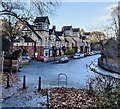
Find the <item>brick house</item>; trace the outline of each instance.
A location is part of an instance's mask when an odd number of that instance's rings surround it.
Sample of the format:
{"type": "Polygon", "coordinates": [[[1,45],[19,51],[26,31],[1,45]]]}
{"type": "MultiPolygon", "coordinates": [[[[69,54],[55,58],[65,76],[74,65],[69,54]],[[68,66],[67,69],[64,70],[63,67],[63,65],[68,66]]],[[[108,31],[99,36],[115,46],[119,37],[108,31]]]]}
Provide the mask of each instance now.
{"type": "Polygon", "coordinates": [[[43,56],[48,57],[50,53],[49,53],[51,48],[49,46],[49,28],[50,22],[48,17],[46,16],[44,17],[36,17],[36,18],[33,23],[34,23],[34,27],[33,27],[36,32],[40,37],[39,38],[34,35],[36,34],[32,34],[32,38],[36,43],[36,51],[38,54],[38,56],[43,56]]]}
{"type": "Polygon", "coordinates": [[[61,55],[61,39],[59,37],[60,34],[56,31],[56,27],[54,25],[52,29],[49,29],[49,35],[51,43],[52,50],[53,52],[51,53],[56,52],[54,53],[58,56],[61,55]],[[54,50],[54,49],[55,49],[56,50],[54,50]]]}
{"type": "Polygon", "coordinates": [[[90,32],[85,32],[84,35],[80,36],[82,37],[81,50],[81,52],[87,53],[91,52],[90,41],[90,32]]]}
{"type": "Polygon", "coordinates": [[[64,54],[64,52],[63,47],[65,49],[66,48],[65,43],[65,39],[64,35],[62,31],[56,31],[56,35],[60,40],[60,45],[59,43],[60,48],[59,46],[60,50],[59,48],[60,55],[64,54]]]}
{"type": "Polygon", "coordinates": [[[20,48],[24,49],[27,53],[27,55],[31,57],[32,58],[34,58],[35,48],[35,41],[30,37],[26,35],[15,39],[14,41],[13,39],[13,49],[16,50],[20,48]]]}
{"type": "Polygon", "coordinates": [[[73,37],[72,37],[75,41],[75,47],[74,48],[76,53],[79,52],[80,52],[80,42],[81,44],[80,39],[80,29],[78,28],[73,28],[73,37]]]}
{"type": "Polygon", "coordinates": [[[65,40],[66,44],[65,42],[66,47],[68,50],[72,50],[73,45],[74,47],[74,42],[72,38],[73,35],[72,26],[64,26],[62,27],[62,31],[64,34],[65,40]]]}
{"type": "Polygon", "coordinates": [[[89,32],[85,32],[86,40],[85,52],[87,53],[91,52],[90,41],[91,33],[89,32]]]}

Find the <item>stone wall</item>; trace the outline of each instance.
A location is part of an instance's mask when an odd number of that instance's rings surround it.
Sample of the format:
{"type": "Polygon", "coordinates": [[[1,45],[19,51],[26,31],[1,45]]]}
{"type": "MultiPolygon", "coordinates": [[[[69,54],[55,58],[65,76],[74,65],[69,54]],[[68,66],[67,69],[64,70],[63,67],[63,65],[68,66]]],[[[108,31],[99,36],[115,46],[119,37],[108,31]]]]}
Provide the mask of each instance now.
{"type": "Polygon", "coordinates": [[[98,66],[108,71],[116,73],[120,73],[120,66],[115,66],[108,63],[103,62],[101,59],[101,56],[98,60],[98,66]]]}

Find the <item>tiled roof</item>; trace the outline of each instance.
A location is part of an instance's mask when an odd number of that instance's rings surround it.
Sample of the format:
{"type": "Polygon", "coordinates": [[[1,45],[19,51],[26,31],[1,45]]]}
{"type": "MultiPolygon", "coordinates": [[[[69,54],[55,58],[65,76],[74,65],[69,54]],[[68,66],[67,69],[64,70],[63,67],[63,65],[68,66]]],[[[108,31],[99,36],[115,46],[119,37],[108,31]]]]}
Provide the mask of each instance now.
{"type": "Polygon", "coordinates": [[[57,31],[55,32],[56,36],[62,36],[63,34],[63,32],[59,31],[57,31]]]}
{"type": "MultiPolygon", "coordinates": [[[[21,37],[25,39],[23,40],[26,42],[35,42],[33,39],[25,35],[26,36],[21,37]]],[[[21,38],[19,38],[13,41],[14,42],[20,42],[21,38]]]]}
{"type": "Polygon", "coordinates": [[[56,37],[56,41],[61,41],[59,37],[57,35],[56,37]]]}
{"type": "Polygon", "coordinates": [[[36,17],[36,18],[33,23],[40,22],[45,22],[47,18],[48,21],[48,24],[50,24],[50,22],[48,16],[43,16],[45,17],[36,17]]]}
{"type": "Polygon", "coordinates": [[[62,31],[69,30],[73,27],[71,26],[63,26],[62,31]]]}
{"type": "Polygon", "coordinates": [[[86,32],[83,34],[87,35],[90,35],[90,32],[86,32]]]}
{"type": "Polygon", "coordinates": [[[85,40],[86,38],[86,36],[82,36],[82,40],[85,40]]]}
{"type": "Polygon", "coordinates": [[[35,42],[32,38],[24,36],[23,38],[25,39],[25,42],[35,42]]]}
{"type": "Polygon", "coordinates": [[[81,30],[78,28],[73,28],[73,32],[79,32],[81,30]]]}
{"type": "Polygon", "coordinates": [[[20,42],[20,37],[19,39],[16,39],[12,42],[20,42]]]}
{"type": "Polygon", "coordinates": [[[29,28],[30,28],[39,39],[41,39],[40,35],[38,35],[34,29],[33,25],[31,25],[28,23],[29,28]]]}
{"type": "Polygon", "coordinates": [[[49,29],[49,35],[51,35],[53,33],[54,29],[49,29]]]}
{"type": "Polygon", "coordinates": [[[65,42],[70,42],[66,39],[65,37],[65,42]]]}

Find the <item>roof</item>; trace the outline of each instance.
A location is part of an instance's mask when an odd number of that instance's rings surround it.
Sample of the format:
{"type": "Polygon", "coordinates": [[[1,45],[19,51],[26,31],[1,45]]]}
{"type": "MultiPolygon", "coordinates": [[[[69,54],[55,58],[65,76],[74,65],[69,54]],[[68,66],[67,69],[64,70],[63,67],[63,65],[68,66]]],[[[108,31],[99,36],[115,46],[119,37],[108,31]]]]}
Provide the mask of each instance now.
{"type": "Polygon", "coordinates": [[[62,31],[69,30],[73,27],[71,26],[63,26],[62,31]]]}
{"type": "Polygon", "coordinates": [[[51,35],[53,33],[54,29],[49,29],[49,35],[51,35]]]}
{"type": "Polygon", "coordinates": [[[19,39],[16,39],[12,42],[20,42],[20,37],[19,39]]]}
{"type": "Polygon", "coordinates": [[[33,31],[35,35],[40,39],[41,39],[40,35],[37,33],[36,32],[34,29],[33,25],[30,25],[28,22],[28,26],[32,31],[32,33],[33,31]]]}
{"type": "Polygon", "coordinates": [[[65,37],[65,42],[70,42],[66,39],[65,37]]]}
{"type": "Polygon", "coordinates": [[[63,34],[63,32],[61,31],[57,31],[55,32],[56,36],[62,36],[63,34]]]}
{"type": "Polygon", "coordinates": [[[26,35],[24,36],[19,38],[13,41],[14,42],[20,42],[21,38],[24,38],[24,42],[36,42],[34,40],[26,35]]]}
{"type": "Polygon", "coordinates": [[[82,40],[85,40],[86,38],[86,36],[82,36],[82,40]]]}
{"type": "Polygon", "coordinates": [[[26,36],[22,37],[24,38],[25,42],[36,42],[30,37],[26,36]]]}
{"type": "Polygon", "coordinates": [[[59,37],[57,35],[56,37],[56,41],[61,41],[59,37]]]}
{"type": "Polygon", "coordinates": [[[45,22],[47,19],[49,25],[50,23],[48,16],[43,16],[45,17],[36,17],[36,18],[33,23],[41,22],[45,22]]]}
{"type": "Polygon", "coordinates": [[[87,35],[90,35],[90,32],[86,32],[83,34],[87,35]]]}
{"type": "Polygon", "coordinates": [[[79,32],[81,30],[78,28],[73,28],[73,32],[79,32]]]}
{"type": "Polygon", "coordinates": [[[72,39],[76,42],[77,42],[73,37],[72,39]]]}

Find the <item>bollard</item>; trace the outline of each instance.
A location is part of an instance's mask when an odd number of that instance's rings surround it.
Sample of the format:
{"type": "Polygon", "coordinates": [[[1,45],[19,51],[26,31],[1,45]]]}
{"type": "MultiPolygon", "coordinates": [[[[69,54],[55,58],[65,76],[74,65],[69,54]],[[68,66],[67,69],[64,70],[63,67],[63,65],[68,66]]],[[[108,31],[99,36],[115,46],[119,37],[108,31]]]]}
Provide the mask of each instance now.
{"type": "Polygon", "coordinates": [[[49,91],[47,94],[47,109],[49,109],[49,91]]]}
{"type": "Polygon", "coordinates": [[[7,84],[6,88],[9,88],[10,87],[9,80],[9,75],[7,75],[7,84]]]}
{"type": "Polygon", "coordinates": [[[42,90],[41,89],[41,77],[39,77],[38,87],[38,91],[42,90]]]}
{"type": "Polygon", "coordinates": [[[26,89],[26,76],[23,76],[23,89],[26,89]]]}

